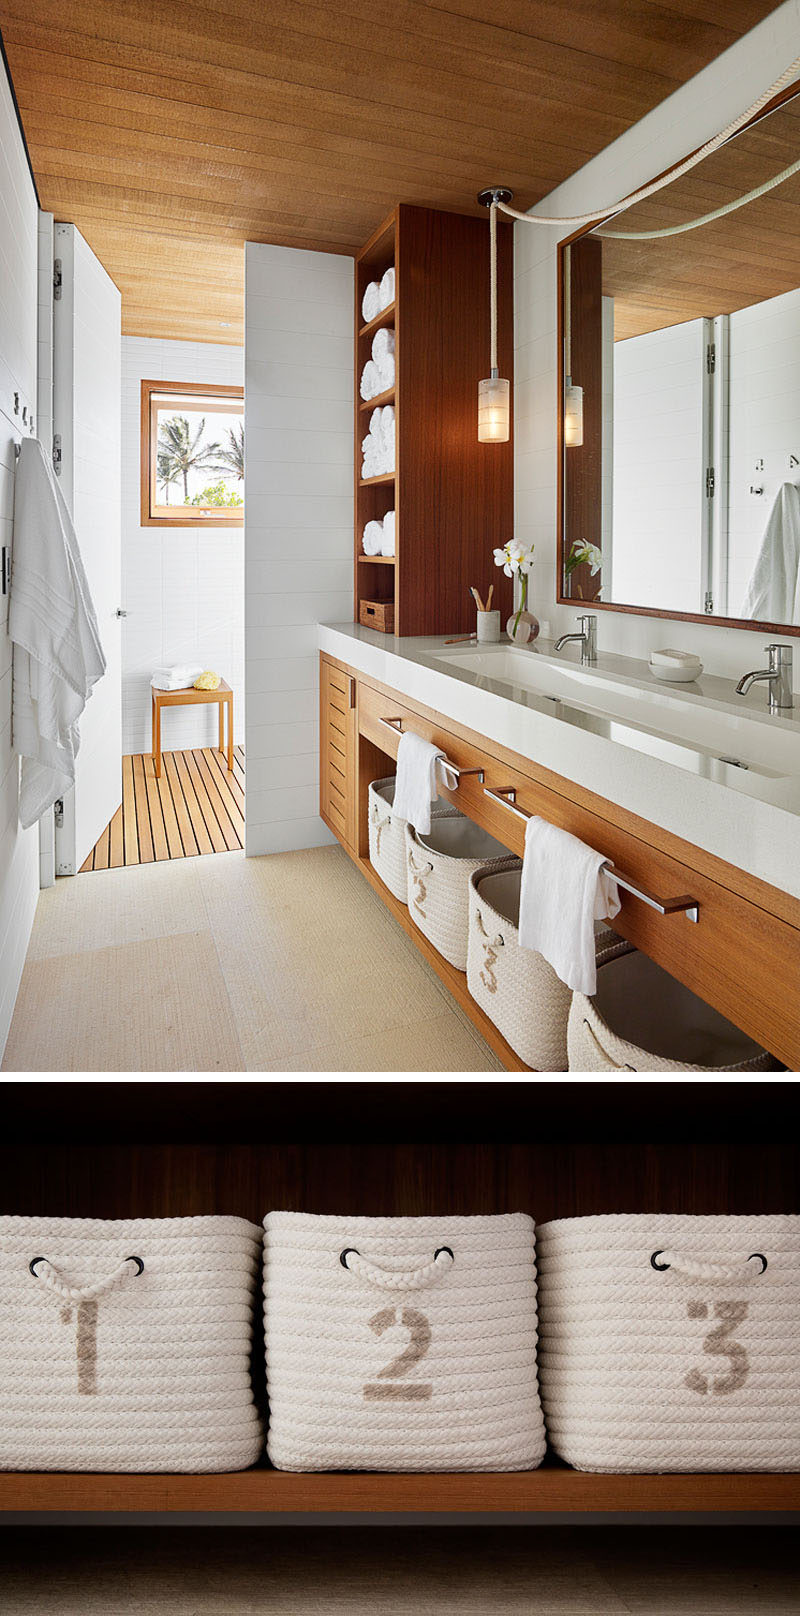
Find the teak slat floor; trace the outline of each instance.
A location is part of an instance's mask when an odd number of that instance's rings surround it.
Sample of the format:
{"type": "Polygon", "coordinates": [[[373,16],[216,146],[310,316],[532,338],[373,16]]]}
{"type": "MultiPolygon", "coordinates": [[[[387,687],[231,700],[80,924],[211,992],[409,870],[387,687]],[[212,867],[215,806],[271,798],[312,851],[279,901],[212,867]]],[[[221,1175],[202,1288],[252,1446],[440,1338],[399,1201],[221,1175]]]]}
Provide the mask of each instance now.
{"type": "Polygon", "coordinates": [[[244,845],[244,800],[245,768],[243,748],[234,747],[234,772],[228,773],[223,755],[213,748],[164,752],[161,778],[156,778],[151,754],[126,755],[122,760],[122,803],[81,868],[80,873],[241,849],[244,845]]]}

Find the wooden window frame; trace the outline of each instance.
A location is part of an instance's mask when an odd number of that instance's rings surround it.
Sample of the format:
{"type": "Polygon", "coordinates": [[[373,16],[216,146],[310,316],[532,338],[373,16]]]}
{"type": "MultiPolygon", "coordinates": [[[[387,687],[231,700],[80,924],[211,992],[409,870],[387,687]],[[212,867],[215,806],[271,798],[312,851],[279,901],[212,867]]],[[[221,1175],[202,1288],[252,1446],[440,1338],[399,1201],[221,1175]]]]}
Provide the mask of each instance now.
{"type": "Polygon", "coordinates": [[[183,383],[142,379],[141,385],[140,491],[142,527],[179,527],[187,525],[206,528],[215,527],[242,527],[244,520],[244,509],[208,508],[189,506],[174,506],[168,515],[153,513],[157,506],[155,476],[156,397],[174,393],[178,397],[201,396],[244,403],[244,391],[242,387],[201,383],[183,383]]]}

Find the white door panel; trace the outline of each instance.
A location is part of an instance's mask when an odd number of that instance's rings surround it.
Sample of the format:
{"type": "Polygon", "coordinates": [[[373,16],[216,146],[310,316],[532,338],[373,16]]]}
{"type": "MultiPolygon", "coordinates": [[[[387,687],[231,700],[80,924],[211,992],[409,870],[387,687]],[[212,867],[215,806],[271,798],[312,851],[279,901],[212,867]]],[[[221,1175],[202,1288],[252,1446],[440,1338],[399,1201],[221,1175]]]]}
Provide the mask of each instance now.
{"type": "Polygon", "coordinates": [[[121,628],[116,613],[121,601],[121,303],[119,291],[74,226],[55,225],[54,254],[61,265],[61,292],[54,304],[54,431],[61,439],[60,484],[72,514],[89,583],[107,663],[107,672],[94,688],[81,721],[75,788],[64,801],[63,823],[56,828],[56,868],[58,874],[75,874],[121,803],[121,628]]]}

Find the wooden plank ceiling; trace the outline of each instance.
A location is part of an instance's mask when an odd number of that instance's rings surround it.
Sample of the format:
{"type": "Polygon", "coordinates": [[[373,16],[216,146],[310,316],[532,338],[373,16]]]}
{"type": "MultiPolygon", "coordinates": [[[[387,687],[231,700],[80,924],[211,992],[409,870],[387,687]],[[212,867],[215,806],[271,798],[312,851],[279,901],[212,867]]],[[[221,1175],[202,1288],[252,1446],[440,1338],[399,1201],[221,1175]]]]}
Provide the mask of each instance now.
{"type": "MultiPolygon", "coordinates": [[[[692,319],[729,313],[800,286],[800,173],[773,190],[739,210],[694,231],[651,241],[627,241],[603,235],[603,292],[615,299],[615,336],[618,340],[692,319]]],[[[610,222],[609,230],[642,231],[665,228],[703,216],[754,189],[798,160],[800,153],[800,95],[751,127],[671,186],[610,222]]]]}
{"type": "Polygon", "coordinates": [[[773,0],[409,0],[225,0],[225,4],[149,0],[0,0],[0,21],[43,207],[79,227],[122,291],[123,330],[134,335],[242,342],[242,243],[251,240],[348,253],[359,247],[397,200],[468,210],[478,189],[493,181],[511,184],[522,208],[544,195],[774,9],[773,0]]]}

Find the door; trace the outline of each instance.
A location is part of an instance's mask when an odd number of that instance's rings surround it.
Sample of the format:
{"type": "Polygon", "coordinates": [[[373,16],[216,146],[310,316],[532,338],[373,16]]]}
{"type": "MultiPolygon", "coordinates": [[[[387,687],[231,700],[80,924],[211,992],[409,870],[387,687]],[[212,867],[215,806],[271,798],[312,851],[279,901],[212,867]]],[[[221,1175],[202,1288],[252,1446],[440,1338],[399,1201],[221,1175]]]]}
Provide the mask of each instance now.
{"type": "Polygon", "coordinates": [[[75,786],[64,799],[63,814],[56,815],[56,874],[75,874],[121,804],[121,627],[118,613],[121,585],[121,298],[118,290],[74,225],[56,224],[54,234],[54,405],[53,410],[54,456],[63,494],[71,511],[95,609],[107,665],[106,673],[94,688],[81,720],[75,786]]]}

